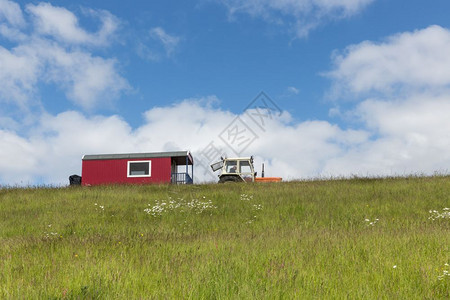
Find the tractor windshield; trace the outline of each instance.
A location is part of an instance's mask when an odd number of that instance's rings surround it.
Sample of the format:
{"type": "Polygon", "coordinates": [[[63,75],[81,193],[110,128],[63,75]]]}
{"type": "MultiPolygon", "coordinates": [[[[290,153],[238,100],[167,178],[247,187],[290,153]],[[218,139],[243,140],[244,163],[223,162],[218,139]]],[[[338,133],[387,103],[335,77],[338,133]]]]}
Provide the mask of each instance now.
{"type": "Polygon", "coordinates": [[[236,173],[237,169],[237,161],[230,160],[232,161],[227,161],[226,164],[226,172],[229,173],[236,173]]]}

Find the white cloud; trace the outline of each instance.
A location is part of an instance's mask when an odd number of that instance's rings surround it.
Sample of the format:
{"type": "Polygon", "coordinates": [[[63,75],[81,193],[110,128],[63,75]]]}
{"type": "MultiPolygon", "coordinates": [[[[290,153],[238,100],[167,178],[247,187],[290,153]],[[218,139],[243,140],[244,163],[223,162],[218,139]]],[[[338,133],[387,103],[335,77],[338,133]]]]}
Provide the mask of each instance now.
{"type": "Polygon", "coordinates": [[[154,27],[149,30],[147,36],[143,36],[142,40],[138,40],[136,44],[136,51],[139,56],[144,59],[148,61],[156,62],[161,61],[164,57],[171,58],[174,54],[179,46],[180,42],[182,39],[181,37],[169,34],[161,27],[154,27]]]}
{"type": "Polygon", "coordinates": [[[334,56],[334,70],[328,73],[333,80],[335,97],[351,96],[363,100],[348,114],[358,119],[372,135],[371,139],[328,161],[323,172],[334,174],[339,171],[343,173],[393,175],[391,174],[430,173],[434,171],[448,172],[450,165],[450,120],[449,116],[450,106],[450,61],[447,54],[450,50],[450,30],[437,26],[431,26],[425,29],[393,35],[380,44],[368,41],[347,47],[344,53],[334,56]],[[371,94],[373,98],[363,99],[371,94]]]}
{"type": "Polygon", "coordinates": [[[368,132],[372,133],[372,139],[358,145],[336,157],[329,160],[323,170],[324,174],[354,174],[363,175],[372,174],[383,175],[432,173],[434,171],[449,173],[450,167],[450,120],[449,116],[450,106],[450,95],[438,96],[423,94],[404,99],[391,101],[371,99],[363,101],[355,110],[355,114],[366,124],[368,132]]]}
{"type": "MultiPolygon", "coordinates": [[[[0,33],[17,44],[8,49],[0,46],[0,102],[15,103],[21,109],[34,105],[39,105],[39,93],[37,86],[42,83],[54,84],[65,92],[68,99],[72,100],[75,104],[86,109],[91,109],[100,104],[108,104],[130,88],[128,82],[119,73],[117,59],[97,56],[83,46],[96,46],[109,44],[118,25],[117,19],[108,12],[85,9],[84,13],[93,17],[101,22],[101,28],[96,33],[90,33],[79,26],[77,17],[65,8],[55,7],[47,3],[43,3],[36,5],[27,5],[27,12],[33,16],[35,32],[29,34],[19,26],[24,20],[12,23],[17,27],[4,26],[0,25],[0,33]]],[[[7,14],[22,16],[20,7],[11,2],[11,6],[16,8],[15,14],[7,14]]],[[[17,17],[9,19],[21,19],[17,17]]]]}
{"type": "Polygon", "coordinates": [[[246,1],[240,0],[223,0],[222,2],[230,8],[231,12],[237,12],[242,11],[257,15],[271,14],[270,10],[278,11],[287,14],[300,15],[306,13],[310,13],[316,10],[323,14],[331,12],[334,13],[338,13],[344,16],[348,16],[358,12],[374,0],[250,0],[246,1]]]}
{"type": "Polygon", "coordinates": [[[299,93],[300,92],[298,88],[291,86],[290,85],[287,89],[287,91],[289,94],[298,95],[299,93]]]}
{"type": "Polygon", "coordinates": [[[162,56],[144,43],[139,41],[136,46],[136,52],[138,55],[140,57],[145,60],[150,61],[160,61],[162,56]]]}
{"type": "Polygon", "coordinates": [[[401,100],[393,100],[389,101],[373,99],[368,99],[359,104],[356,110],[356,114],[366,123],[369,128],[380,134],[404,137],[407,130],[417,136],[421,135],[424,137],[432,137],[437,141],[440,136],[444,139],[450,135],[450,131],[445,132],[447,128],[450,128],[450,120],[449,116],[450,108],[450,95],[437,96],[428,94],[420,94],[401,100]]]}
{"type": "Polygon", "coordinates": [[[436,90],[437,88],[450,87],[450,42],[450,30],[437,26],[431,26],[425,29],[393,35],[380,44],[369,41],[347,47],[345,51],[334,56],[334,70],[327,75],[334,80],[337,96],[352,93],[357,95],[372,92],[378,92],[385,93],[394,91],[400,88],[405,88],[413,92],[424,88],[436,90]]]}
{"type": "Polygon", "coordinates": [[[20,32],[20,28],[24,27],[25,21],[21,11],[20,6],[16,3],[11,1],[5,0],[0,0],[0,35],[10,40],[16,41],[25,39],[25,35],[20,32]]]}
{"type": "Polygon", "coordinates": [[[20,27],[24,25],[25,23],[20,6],[16,3],[12,1],[6,0],[0,0],[0,22],[4,20],[6,20],[10,25],[14,26],[18,26],[20,27]]]}
{"type": "Polygon", "coordinates": [[[87,109],[91,109],[101,103],[106,104],[110,103],[111,99],[115,99],[123,92],[129,89],[129,84],[118,72],[117,61],[92,55],[88,52],[80,50],[69,50],[56,43],[41,39],[33,39],[29,42],[22,44],[10,50],[0,47],[0,100],[16,103],[20,106],[24,106],[36,100],[36,85],[40,82],[56,84],[66,92],[66,96],[77,105],[87,109]]]}
{"type": "Polygon", "coordinates": [[[227,7],[231,16],[241,13],[249,14],[254,17],[262,18],[271,23],[289,26],[297,37],[303,37],[307,36],[309,32],[318,26],[331,20],[345,18],[349,17],[358,13],[375,0],[216,0],[227,7]]]}
{"type": "Polygon", "coordinates": [[[22,41],[26,39],[28,37],[27,36],[17,29],[9,26],[5,24],[0,24],[0,36],[2,36],[9,40],[14,41],[22,41]]]}
{"type": "Polygon", "coordinates": [[[70,11],[62,7],[53,6],[49,3],[40,3],[37,5],[27,4],[27,10],[33,17],[35,30],[37,31],[39,35],[48,35],[53,37],[59,41],[74,44],[104,45],[110,43],[112,37],[119,25],[118,19],[106,11],[85,10],[86,13],[97,19],[101,22],[101,27],[97,32],[91,33],[88,32],[80,26],[77,16],[70,11]]]}
{"type": "Polygon", "coordinates": [[[149,33],[151,38],[155,39],[156,40],[162,44],[166,52],[166,55],[170,57],[175,50],[178,45],[180,41],[180,37],[173,35],[168,34],[163,28],[159,27],[155,27],[155,28],[150,29],[149,33]]]}
{"type": "MultiPolygon", "coordinates": [[[[450,164],[450,124],[446,113],[450,108],[449,97],[432,98],[425,95],[416,98],[391,102],[375,99],[364,101],[353,112],[367,124],[366,129],[357,130],[345,129],[326,121],[310,121],[295,123],[286,111],[278,117],[267,118],[263,132],[245,113],[239,116],[257,136],[255,140],[241,155],[255,155],[255,166],[260,173],[261,162],[266,162],[266,176],[280,176],[286,179],[308,178],[321,176],[382,175],[431,174],[435,171],[447,171],[450,164]]],[[[180,150],[192,150],[196,162],[195,175],[197,182],[216,180],[204,167],[212,163],[203,152],[211,142],[229,156],[237,155],[218,136],[238,115],[221,109],[211,104],[217,102],[217,98],[213,96],[200,99],[188,99],[173,105],[153,108],[144,113],[144,124],[134,129],[124,120],[117,116],[104,117],[100,116],[87,117],[78,112],[65,112],[55,116],[44,114],[34,129],[24,136],[10,130],[0,132],[0,144],[5,145],[0,152],[0,179],[3,184],[32,183],[39,179],[47,183],[68,184],[68,175],[81,173],[81,158],[83,154],[142,152],[180,150]]]]}
{"type": "Polygon", "coordinates": [[[23,137],[13,132],[0,130],[0,170],[0,181],[5,184],[33,184],[43,179],[44,183],[65,183],[68,176],[80,169],[81,165],[81,155],[90,152],[98,153],[107,152],[114,148],[118,151],[126,151],[130,132],[129,126],[117,116],[105,117],[97,116],[87,118],[79,113],[69,111],[55,116],[44,114],[40,121],[27,137],[23,137]]]}
{"type": "MultiPolygon", "coordinates": [[[[197,164],[195,177],[200,181],[207,180],[214,180],[215,176],[205,172],[200,163],[209,166],[210,161],[202,155],[202,151],[212,142],[229,156],[235,155],[232,149],[226,146],[218,136],[238,115],[212,107],[209,103],[216,101],[215,96],[201,99],[187,99],[175,105],[150,109],[145,114],[145,123],[134,130],[118,116],[105,117],[95,116],[88,118],[77,112],[67,112],[54,116],[45,114],[35,128],[25,138],[11,131],[0,134],[0,144],[7,145],[7,151],[0,152],[0,160],[3,164],[0,169],[0,177],[4,183],[32,182],[34,178],[41,178],[50,183],[67,183],[67,177],[73,173],[80,173],[82,155],[92,153],[114,153],[164,151],[186,149],[193,151],[197,164]],[[22,157],[27,158],[20,162],[21,167],[17,168],[13,158],[22,157]]],[[[280,118],[267,119],[265,132],[261,131],[246,115],[239,116],[257,133],[258,137],[243,154],[255,155],[258,168],[262,161],[266,162],[266,175],[278,175],[287,178],[294,178],[318,175],[326,160],[342,152],[343,146],[364,141],[366,137],[364,132],[346,131],[324,121],[307,122],[288,126],[290,118],[286,112],[280,118]]]]}
{"type": "Polygon", "coordinates": [[[40,65],[39,59],[37,59],[35,55],[30,55],[21,49],[13,49],[10,51],[0,46],[0,101],[2,100],[9,103],[16,103],[21,107],[26,106],[28,100],[32,95],[35,89],[35,86],[38,80],[40,65]]]}
{"type": "Polygon", "coordinates": [[[37,168],[37,158],[34,152],[32,143],[28,140],[19,136],[14,132],[0,130],[0,143],[3,147],[0,147],[0,161],[1,177],[7,178],[10,183],[18,183],[31,180],[30,172],[37,168]]]}
{"type": "Polygon", "coordinates": [[[116,59],[107,59],[93,56],[89,53],[84,51],[69,51],[56,44],[50,44],[44,41],[32,43],[30,51],[36,51],[41,59],[46,62],[47,69],[44,78],[52,82],[59,84],[66,92],[67,97],[77,104],[84,108],[90,109],[101,103],[108,104],[110,100],[118,97],[120,93],[129,88],[127,81],[118,74],[116,59]]]}

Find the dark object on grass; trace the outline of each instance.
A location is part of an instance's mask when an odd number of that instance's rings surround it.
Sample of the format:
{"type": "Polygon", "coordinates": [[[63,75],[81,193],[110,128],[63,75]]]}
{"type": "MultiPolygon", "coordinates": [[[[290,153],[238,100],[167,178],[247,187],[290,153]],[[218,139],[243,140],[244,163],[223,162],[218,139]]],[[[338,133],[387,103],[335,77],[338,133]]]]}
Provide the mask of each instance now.
{"type": "Polygon", "coordinates": [[[71,186],[76,185],[81,185],[82,181],[82,177],[78,175],[72,175],[70,176],[69,177],[69,181],[71,186]]]}

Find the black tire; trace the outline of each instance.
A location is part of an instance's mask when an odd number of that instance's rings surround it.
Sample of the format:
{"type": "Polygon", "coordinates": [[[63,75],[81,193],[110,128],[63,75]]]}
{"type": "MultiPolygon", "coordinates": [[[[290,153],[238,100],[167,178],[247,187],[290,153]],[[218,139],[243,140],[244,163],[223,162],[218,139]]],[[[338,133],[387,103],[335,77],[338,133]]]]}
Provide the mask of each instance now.
{"type": "Polygon", "coordinates": [[[242,179],[238,176],[222,176],[221,178],[220,176],[219,183],[229,183],[238,182],[242,182],[242,179]]]}
{"type": "Polygon", "coordinates": [[[82,181],[82,177],[78,175],[72,175],[70,176],[69,177],[69,182],[70,186],[77,186],[81,185],[82,181]]]}

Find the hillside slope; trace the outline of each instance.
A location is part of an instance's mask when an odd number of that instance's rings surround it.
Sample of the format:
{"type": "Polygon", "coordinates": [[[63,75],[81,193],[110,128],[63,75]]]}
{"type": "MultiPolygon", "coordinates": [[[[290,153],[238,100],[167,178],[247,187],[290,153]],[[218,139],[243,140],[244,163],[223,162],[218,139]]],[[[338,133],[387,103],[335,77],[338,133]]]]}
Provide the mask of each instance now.
{"type": "Polygon", "coordinates": [[[83,188],[34,188],[26,189],[2,188],[0,192],[0,299],[48,298],[66,299],[81,298],[175,298],[210,299],[335,298],[444,299],[450,297],[450,267],[450,177],[373,179],[248,184],[175,186],[114,186],[83,188]]]}

